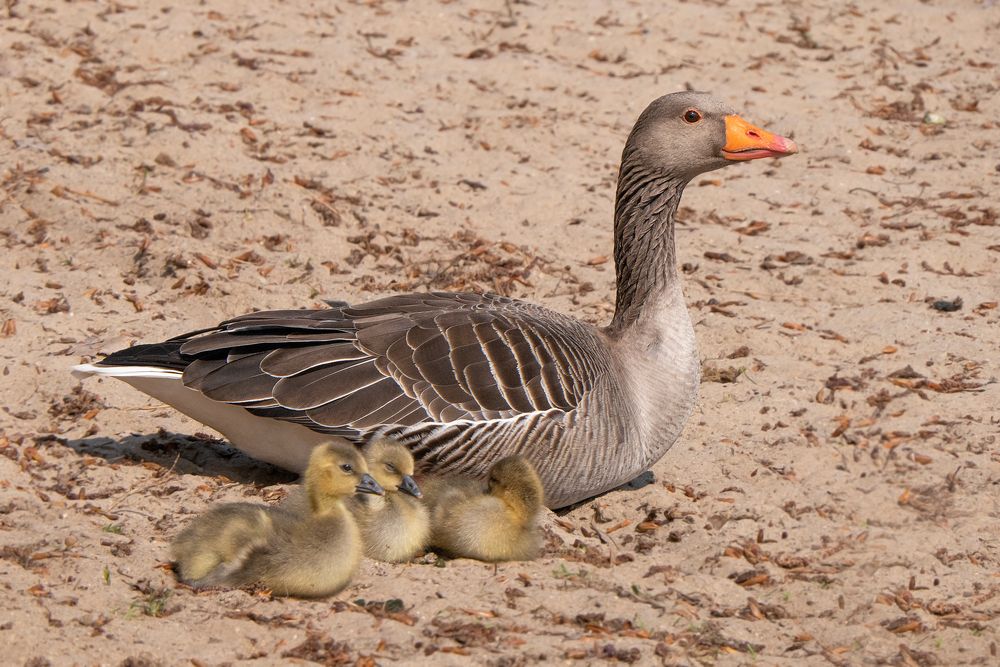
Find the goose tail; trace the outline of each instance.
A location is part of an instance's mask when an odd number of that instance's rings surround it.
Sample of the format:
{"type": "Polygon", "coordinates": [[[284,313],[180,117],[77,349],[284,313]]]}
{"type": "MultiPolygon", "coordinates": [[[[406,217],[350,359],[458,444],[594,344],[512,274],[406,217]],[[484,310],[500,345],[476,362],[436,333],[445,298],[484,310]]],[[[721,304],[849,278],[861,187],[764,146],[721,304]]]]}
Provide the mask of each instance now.
{"type": "Polygon", "coordinates": [[[126,378],[144,378],[181,379],[182,371],[175,369],[152,366],[109,366],[85,363],[72,366],[70,370],[73,376],[80,379],[92,376],[126,378]]]}

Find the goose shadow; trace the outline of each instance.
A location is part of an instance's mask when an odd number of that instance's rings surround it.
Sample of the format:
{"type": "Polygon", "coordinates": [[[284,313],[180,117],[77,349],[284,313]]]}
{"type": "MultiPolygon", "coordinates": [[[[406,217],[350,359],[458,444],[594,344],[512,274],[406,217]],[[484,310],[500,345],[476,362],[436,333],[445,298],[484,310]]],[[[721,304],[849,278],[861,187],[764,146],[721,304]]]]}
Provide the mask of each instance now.
{"type": "Polygon", "coordinates": [[[209,477],[223,476],[236,482],[258,486],[267,486],[292,483],[299,478],[297,474],[247,456],[221,439],[199,434],[191,436],[162,430],[154,433],[134,434],[117,439],[108,437],[93,437],[66,440],[65,445],[78,454],[102,458],[111,463],[140,465],[145,462],[153,462],[178,474],[194,474],[209,477]]]}
{"type": "MultiPolygon", "coordinates": [[[[294,483],[300,478],[298,474],[250,457],[221,439],[202,434],[186,435],[161,429],[154,433],[134,434],[117,439],[106,437],[93,437],[67,440],[64,444],[78,454],[100,457],[111,463],[123,464],[153,462],[178,474],[194,474],[209,477],[223,476],[235,482],[263,486],[294,483]]],[[[639,489],[655,482],[653,471],[645,471],[626,483],[554,511],[559,517],[612,492],[639,489]]]]}
{"type": "Polygon", "coordinates": [[[563,516],[608,494],[620,491],[632,491],[637,490],[655,483],[655,475],[650,469],[641,473],[631,480],[611,489],[587,498],[576,502],[570,505],[559,508],[552,511],[558,516],[563,516]]]}

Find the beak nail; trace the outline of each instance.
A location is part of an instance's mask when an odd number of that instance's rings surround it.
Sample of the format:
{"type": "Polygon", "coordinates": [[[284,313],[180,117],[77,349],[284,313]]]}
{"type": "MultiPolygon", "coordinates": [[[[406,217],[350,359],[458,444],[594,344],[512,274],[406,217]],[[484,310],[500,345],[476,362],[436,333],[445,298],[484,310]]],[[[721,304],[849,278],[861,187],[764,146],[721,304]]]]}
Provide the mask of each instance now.
{"type": "Polygon", "coordinates": [[[356,487],[356,492],[361,493],[367,493],[377,495],[384,495],[384,489],[377,483],[375,479],[368,474],[364,474],[361,479],[360,483],[356,487]]]}
{"type": "Polygon", "coordinates": [[[422,493],[412,477],[404,474],[402,483],[397,487],[399,491],[406,493],[416,498],[422,498],[422,493]]]}

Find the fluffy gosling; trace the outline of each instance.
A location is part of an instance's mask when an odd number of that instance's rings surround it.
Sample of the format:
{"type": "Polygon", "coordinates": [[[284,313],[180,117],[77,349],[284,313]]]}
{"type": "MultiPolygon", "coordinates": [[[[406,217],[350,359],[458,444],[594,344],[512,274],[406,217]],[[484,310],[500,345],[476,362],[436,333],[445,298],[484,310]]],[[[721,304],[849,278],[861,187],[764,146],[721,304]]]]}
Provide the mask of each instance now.
{"type": "Polygon", "coordinates": [[[338,443],[319,445],[312,452],[303,482],[309,509],[304,512],[239,503],[220,506],[195,519],[173,542],[172,553],[181,579],[197,587],[263,585],[279,596],[319,597],[333,594],[346,587],[357,568],[364,548],[359,529],[345,502],[354,492],[381,495],[384,491],[368,473],[366,462],[353,445],[338,443]]]}
{"type": "Polygon", "coordinates": [[[540,550],[541,540],[536,520],[544,502],[543,486],[533,466],[523,457],[514,456],[501,459],[491,468],[485,490],[482,485],[461,479],[437,478],[429,485],[433,490],[431,545],[455,557],[466,557],[490,562],[514,560],[529,560],[535,558],[540,550]]]}
{"type": "Polygon", "coordinates": [[[411,559],[425,548],[430,536],[430,514],[421,499],[422,493],[412,477],[414,470],[414,458],[406,447],[391,439],[381,438],[370,442],[362,450],[371,474],[386,492],[383,496],[364,495],[351,498],[350,506],[359,525],[365,546],[365,553],[369,558],[386,562],[403,562],[411,559]]]}

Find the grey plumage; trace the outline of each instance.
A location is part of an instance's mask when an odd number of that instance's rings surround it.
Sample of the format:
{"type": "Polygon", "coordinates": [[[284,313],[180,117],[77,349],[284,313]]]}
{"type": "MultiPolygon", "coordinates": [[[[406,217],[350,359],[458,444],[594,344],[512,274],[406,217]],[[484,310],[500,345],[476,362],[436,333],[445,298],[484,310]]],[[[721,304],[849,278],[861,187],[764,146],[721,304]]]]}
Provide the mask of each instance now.
{"type": "MultiPolygon", "coordinates": [[[[505,456],[522,455],[532,463],[544,483],[548,505],[559,507],[615,487],[647,469],[673,444],[693,407],[699,373],[694,336],[675,266],[674,218],[685,184],[696,175],[739,160],[795,152],[794,143],[779,137],[769,148],[741,152],[729,146],[732,110],[702,93],[678,93],[655,100],[637,120],[623,151],[615,208],[616,310],[609,327],[598,328],[539,306],[492,294],[436,293],[396,295],[357,305],[330,301],[328,309],[255,312],[160,344],[124,350],[82,371],[115,375],[114,367],[154,365],[153,378],[160,368],[182,371],[183,384],[213,400],[241,407],[253,415],[272,418],[357,442],[385,434],[409,446],[421,470],[483,477],[490,466],[505,456]]],[[[273,450],[278,446],[307,452],[317,437],[303,430],[296,439],[262,447],[245,434],[253,430],[207,419],[212,406],[195,405],[184,395],[186,410],[224,433],[231,430],[234,443],[267,460],[300,467],[305,455],[273,450]]],[[[138,379],[132,384],[154,395],[174,395],[145,388],[138,379]]],[[[767,133],[750,126],[758,139],[767,133]]]]}

